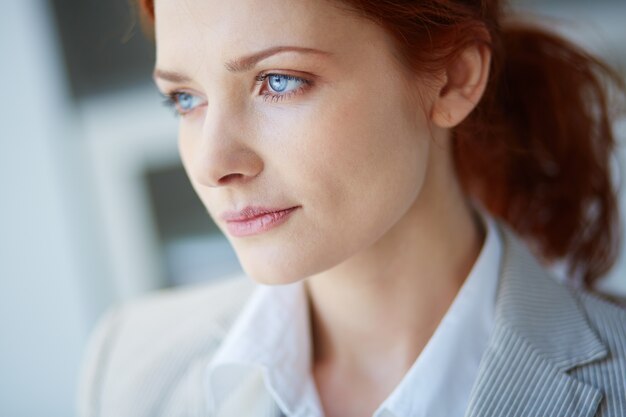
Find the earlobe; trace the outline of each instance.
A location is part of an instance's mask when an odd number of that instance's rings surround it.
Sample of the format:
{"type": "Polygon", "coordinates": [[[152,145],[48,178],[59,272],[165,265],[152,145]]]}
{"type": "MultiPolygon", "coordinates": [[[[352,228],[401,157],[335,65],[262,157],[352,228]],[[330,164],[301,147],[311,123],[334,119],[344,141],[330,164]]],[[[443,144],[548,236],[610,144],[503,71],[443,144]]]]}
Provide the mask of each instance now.
{"type": "Polygon", "coordinates": [[[445,81],[432,107],[431,118],[432,122],[442,128],[452,128],[461,123],[474,109],[483,95],[487,85],[489,74],[491,58],[491,51],[486,45],[476,44],[467,48],[446,68],[445,81]]]}

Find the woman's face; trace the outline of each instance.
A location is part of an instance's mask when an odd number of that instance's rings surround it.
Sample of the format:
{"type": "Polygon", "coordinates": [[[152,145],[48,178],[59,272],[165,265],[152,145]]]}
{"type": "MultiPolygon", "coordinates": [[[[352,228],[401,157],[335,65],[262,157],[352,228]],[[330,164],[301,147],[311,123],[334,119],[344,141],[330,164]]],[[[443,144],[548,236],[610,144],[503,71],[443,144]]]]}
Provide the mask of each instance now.
{"type": "Polygon", "coordinates": [[[371,246],[386,235],[415,202],[423,186],[429,157],[430,128],[423,102],[417,99],[418,83],[403,70],[394,57],[391,41],[385,31],[367,20],[341,10],[333,2],[314,0],[287,1],[281,0],[157,0],[155,9],[157,56],[155,78],[161,92],[173,94],[180,112],[179,146],[182,160],[193,186],[215,222],[230,240],[246,273],[261,283],[290,283],[336,266],[371,246]],[[295,209],[238,222],[225,220],[259,215],[246,207],[261,207],[273,210],[295,209]]]}

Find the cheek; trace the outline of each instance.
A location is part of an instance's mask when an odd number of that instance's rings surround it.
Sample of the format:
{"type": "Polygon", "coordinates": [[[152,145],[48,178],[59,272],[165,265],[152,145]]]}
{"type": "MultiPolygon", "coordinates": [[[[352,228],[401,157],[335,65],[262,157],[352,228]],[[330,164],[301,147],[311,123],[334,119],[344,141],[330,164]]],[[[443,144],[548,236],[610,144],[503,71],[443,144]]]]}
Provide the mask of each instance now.
{"type": "Polygon", "coordinates": [[[330,200],[328,204],[336,204],[341,211],[350,210],[355,219],[378,216],[381,210],[391,210],[395,206],[402,206],[401,211],[414,199],[421,185],[425,171],[430,135],[425,123],[415,123],[415,117],[408,117],[400,97],[392,93],[379,92],[367,94],[355,94],[346,99],[338,99],[320,111],[308,143],[301,145],[307,149],[303,151],[308,157],[302,159],[303,171],[313,174],[306,183],[324,192],[330,200]]]}
{"type": "Polygon", "coordinates": [[[389,229],[409,208],[417,196],[423,182],[428,152],[428,142],[421,132],[414,130],[398,112],[392,110],[397,101],[391,100],[388,106],[380,102],[369,102],[358,108],[352,106],[336,113],[337,117],[329,123],[333,125],[340,123],[345,128],[337,132],[336,141],[329,155],[325,169],[335,171],[336,175],[328,180],[337,184],[336,201],[341,202],[340,211],[344,217],[351,220],[345,224],[343,233],[349,233],[359,240],[372,242],[389,229]]]}
{"type": "Polygon", "coordinates": [[[189,134],[184,127],[183,123],[179,123],[178,136],[178,142],[177,142],[179,154],[184,167],[189,176],[189,172],[191,157],[193,151],[191,148],[191,144],[187,136],[189,134]]]}
{"type": "Polygon", "coordinates": [[[272,118],[280,130],[265,128],[263,136],[274,142],[271,153],[264,157],[268,168],[273,169],[275,176],[306,210],[306,228],[298,239],[300,245],[307,245],[306,252],[312,259],[316,253],[318,265],[336,262],[379,238],[407,211],[419,193],[424,179],[429,148],[429,133],[424,122],[417,123],[402,106],[399,97],[391,94],[374,96],[361,94],[344,95],[300,109],[300,113],[284,112],[288,119],[272,118]]]}
{"type": "Polygon", "coordinates": [[[194,142],[191,137],[193,133],[185,123],[180,122],[178,132],[178,149],[181,160],[186,173],[193,187],[197,190],[197,185],[192,172],[193,158],[197,151],[193,146],[194,142]]]}

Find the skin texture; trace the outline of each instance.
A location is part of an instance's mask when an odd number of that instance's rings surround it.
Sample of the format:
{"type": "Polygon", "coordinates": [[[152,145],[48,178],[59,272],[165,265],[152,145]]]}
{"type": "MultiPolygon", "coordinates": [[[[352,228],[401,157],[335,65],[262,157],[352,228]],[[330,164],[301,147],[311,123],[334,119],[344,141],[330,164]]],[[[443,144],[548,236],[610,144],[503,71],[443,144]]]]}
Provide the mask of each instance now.
{"type": "Polygon", "coordinates": [[[314,347],[312,369],[326,416],[370,416],[411,366],[434,331],[478,256],[485,235],[459,186],[450,157],[450,129],[464,119],[482,95],[488,74],[489,52],[478,47],[468,49],[455,64],[438,74],[426,76],[410,73],[396,61],[391,40],[379,26],[337,8],[332,2],[305,0],[290,2],[266,0],[261,7],[253,0],[160,0],[156,2],[157,85],[163,93],[181,92],[191,94],[192,109],[181,116],[179,135],[180,155],[191,182],[212,218],[230,240],[246,273],[260,283],[276,285],[305,280],[310,301],[314,347]],[[278,208],[299,207],[283,225],[255,236],[233,237],[220,216],[224,211],[239,210],[250,205],[278,208]],[[233,73],[232,60],[275,46],[293,46],[325,51],[321,53],[282,52],[261,61],[253,68],[233,73]],[[280,99],[264,97],[271,90],[267,79],[261,82],[255,78],[266,73],[285,74],[309,80],[291,84],[298,87],[280,99]],[[186,79],[166,80],[174,71],[186,79]]]}

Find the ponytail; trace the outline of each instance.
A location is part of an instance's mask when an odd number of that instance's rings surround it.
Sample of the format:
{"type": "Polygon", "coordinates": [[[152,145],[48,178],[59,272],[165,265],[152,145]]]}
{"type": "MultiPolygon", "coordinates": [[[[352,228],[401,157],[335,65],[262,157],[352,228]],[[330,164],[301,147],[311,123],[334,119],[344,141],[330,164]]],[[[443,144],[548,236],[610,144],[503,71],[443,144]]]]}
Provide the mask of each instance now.
{"type": "Polygon", "coordinates": [[[546,261],[564,260],[568,264],[568,276],[588,288],[611,268],[617,258],[621,239],[618,204],[611,176],[611,160],[616,145],[612,129],[612,118],[608,95],[610,86],[623,93],[624,85],[617,74],[605,64],[569,42],[544,30],[523,24],[502,27],[499,43],[494,44],[494,70],[485,96],[473,114],[454,132],[454,157],[460,180],[467,192],[480,200],[490,212],[506,221],[521,235],[529,239],[540,256],[546,261]]]}

